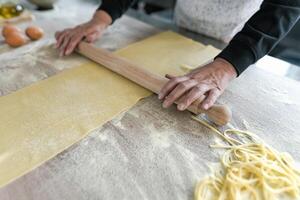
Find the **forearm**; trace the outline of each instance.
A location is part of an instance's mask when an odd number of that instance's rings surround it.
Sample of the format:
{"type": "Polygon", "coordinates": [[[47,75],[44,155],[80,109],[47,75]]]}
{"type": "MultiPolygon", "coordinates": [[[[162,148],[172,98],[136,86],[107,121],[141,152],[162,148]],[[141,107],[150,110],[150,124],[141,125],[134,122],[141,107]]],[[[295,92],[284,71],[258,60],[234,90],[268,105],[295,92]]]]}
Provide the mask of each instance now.
{"type": "Polygon", "coordinates": [[[111,24],[112,24],[112,19],[110,15],[105,11],[101,10],[97,10],[94,14],[92,20],[94,23],[103,25],[107,27],[108,26],[111,24]]]}
{"type": "Polygon", "coordinates": [[[103,0],[101,6],[97,9],[100,10],[105,11],[111,18],[113,22],[120,17],[129,9],[132,4],[136,2],[136,0],[103,0]]]}
{"type": "Polygon", "coordinates": [[[254,63],[262,57],[270,52],[276,45],[289,31],[292,28],[299,18],[300,12],[300,0],[265,0],[262,4],[260,10],[255,13],[248,21],[245,25],[243,29],[233,38],[229,44],[217,57],[220,57],[226,60],[234,66],[238,74],[240,74],[250,65],[254,63]]]}

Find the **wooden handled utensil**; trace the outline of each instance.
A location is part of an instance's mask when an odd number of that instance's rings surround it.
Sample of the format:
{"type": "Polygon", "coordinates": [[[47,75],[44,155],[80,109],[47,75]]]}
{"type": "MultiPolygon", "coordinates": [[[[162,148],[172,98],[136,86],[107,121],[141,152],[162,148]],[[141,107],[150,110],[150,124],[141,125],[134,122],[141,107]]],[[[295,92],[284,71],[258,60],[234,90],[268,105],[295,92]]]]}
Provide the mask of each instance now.
{"type": "MultiPolygon", "coordinates": [[[[85,42],[81,42],[77,48],[77,52],[90,59],[100,64],[124,77],[128,79],[157,94],[166,82],[167,83],[168,79],[160,76],[140,67],[133,63],[112,53],[108,51],[94,46],[90,44],[85,42]]],[[[223,105],[213,105],[210,109],[206,110],[202,110],[199,105],[204,98],[202,97],[193,103],[188,109],[190,111],[195,114],[205,113],[212,121],[218,125],[224,125],[228,123],[231,119],[231,111],[227,106],[223,105]]]]}

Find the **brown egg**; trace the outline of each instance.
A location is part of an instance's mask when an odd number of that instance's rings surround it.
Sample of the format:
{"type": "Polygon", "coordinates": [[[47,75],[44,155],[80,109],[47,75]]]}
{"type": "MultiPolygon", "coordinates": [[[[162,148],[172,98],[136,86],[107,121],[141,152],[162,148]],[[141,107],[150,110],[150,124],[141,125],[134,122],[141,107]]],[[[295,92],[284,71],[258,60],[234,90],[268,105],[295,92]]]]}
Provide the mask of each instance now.
{"type": "Polygon", "coordinates": [[[12,33],[17,32],[19,32],[20,34],[21,30],[19,28],[13,25],[12,25],[6,24],[8,25],[4,25],[2,31],[3,38],[4,37],[6,37],[12,33]]]}
{"type": "Polygon", "coordinates": [[[25,30],[27,36],[32,40],[37,40],[41,38],[42,36],[43,38],[44,33],[43,29],[39,27],[35,26],[29,26],[26,30],[26,32],[25,30]]]}
{"type": "Polygon", "coordinates": [[[26,44],[28,39],[27,39],[25,35],[19,32],[13,32],[11,33],[5,37],[5,41],[9,46],[14,47],[18,47],[23,45],[26,44]]]}

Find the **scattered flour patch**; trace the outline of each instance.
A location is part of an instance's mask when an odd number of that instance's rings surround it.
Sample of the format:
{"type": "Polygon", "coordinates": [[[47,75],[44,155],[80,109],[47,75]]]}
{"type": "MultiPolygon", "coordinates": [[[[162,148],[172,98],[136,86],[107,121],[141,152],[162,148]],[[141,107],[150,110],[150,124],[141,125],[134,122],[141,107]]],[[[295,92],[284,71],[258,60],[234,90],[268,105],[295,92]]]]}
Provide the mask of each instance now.
{"type": "Polygon", "coordinates": [[[244,119],[243,118],[242,123],[243,125],[246,130],[249,130],[250,128],[250,126],[248,122],[244,119]]]}
{"type": "Polygon", "coordinates": [[[105,133],[100,133],[102,134],[98,134],[100,135],[98,136],[101,142],[104,142],[108,140],[108,135],[105,133]]]}
{"type": "Polygon", "coordinates": [[[147,127],[150,132],[149,134],[153,145],[158,146],[163,148],[167,148],[171,146],[170,136],[173,134],[168,131],[158,131],[152,124],[147,127]]]}

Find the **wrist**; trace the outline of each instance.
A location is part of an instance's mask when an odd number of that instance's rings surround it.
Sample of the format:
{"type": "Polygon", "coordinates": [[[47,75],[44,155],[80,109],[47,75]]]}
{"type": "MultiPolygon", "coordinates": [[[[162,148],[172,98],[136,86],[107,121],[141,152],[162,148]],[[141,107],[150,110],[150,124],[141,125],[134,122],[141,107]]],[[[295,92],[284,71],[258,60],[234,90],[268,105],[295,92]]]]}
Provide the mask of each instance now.
{"type": "Polygon", "coordinates": [[[233,79],[237,77],[237,72],[234,66],[226,60],[222,58],[218,57],[213,61],[217,63],[217,64],[221,64],[222,68],[223,69],[227,72],[225,73],[231,78],[229,79],[233,79]]]}
{"type": "Polygon", "coordinates": [[[91,18],[91,22],[97,26],[100,26],[106,28],[112,23],[112,19],[108,13],[102,10],[99,10],[95,12],[92,19],[91,18]]]}

